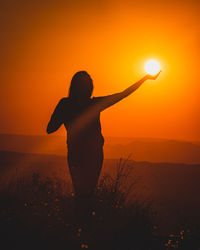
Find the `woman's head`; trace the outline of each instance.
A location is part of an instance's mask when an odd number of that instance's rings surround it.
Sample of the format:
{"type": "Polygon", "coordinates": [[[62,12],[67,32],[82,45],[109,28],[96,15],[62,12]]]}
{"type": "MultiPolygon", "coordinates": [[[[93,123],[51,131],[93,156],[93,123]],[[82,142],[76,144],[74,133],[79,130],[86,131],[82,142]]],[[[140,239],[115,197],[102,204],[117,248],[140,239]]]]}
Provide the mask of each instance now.
{"type": "Polygon", "coordinates": [[[91,94],[92,96],[93,86],[93,82],[89,74],[85,71],[79,71],[72,77],[71,84],[69,90],[69,97],[71,97],[77,99],[83,99],[90,98],[91,94]]]}

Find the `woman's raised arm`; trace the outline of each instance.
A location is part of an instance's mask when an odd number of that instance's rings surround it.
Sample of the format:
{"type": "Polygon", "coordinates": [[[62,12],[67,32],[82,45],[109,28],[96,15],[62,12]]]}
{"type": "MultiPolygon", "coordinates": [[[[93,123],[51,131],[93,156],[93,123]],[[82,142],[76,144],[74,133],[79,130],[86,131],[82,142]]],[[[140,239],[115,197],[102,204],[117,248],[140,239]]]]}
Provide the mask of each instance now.
{"type": "Polygon", "coordinates": [[[156,80],[159,75],[162,72],[160,71],[159,73],[153,76],[151,75],[147,75],[145,76],[140,80],[129,87],[123,91],[122,92],[111,95],[104,97],[100,98],[100,100],[98,104],[99,106],[100,111],[102,111],[118,102],[131,94],[141,86],[145,81],[150,79],[152,80],[156,80]]]}

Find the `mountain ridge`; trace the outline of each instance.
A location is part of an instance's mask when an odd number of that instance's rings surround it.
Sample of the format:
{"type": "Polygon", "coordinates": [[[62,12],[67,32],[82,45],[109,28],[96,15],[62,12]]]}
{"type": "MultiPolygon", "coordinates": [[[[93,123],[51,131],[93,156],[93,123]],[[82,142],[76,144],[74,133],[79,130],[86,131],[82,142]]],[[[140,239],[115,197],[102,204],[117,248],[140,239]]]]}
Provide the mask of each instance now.
{"type": "MultiPolygon", "coordinates": [[[[200,143],[198,146],[198,142],[193,142],[174,140],[161,139],[157,138],[129,138],[109,137],[105,138],[104,151],[104,157],[107,158],[114,159],[122,157],[123,158],[130,158],[136,161],[161,162],[165,162],[195,164],[200,164],[200,143]]],[[[48,135],[40,135],[36,136],[32,135],[22,135],[4,134],[0,134],[0,150],[21,152],[28,153],[44,154],[53,155],[67,155],[66,136],[48,135]]]]}

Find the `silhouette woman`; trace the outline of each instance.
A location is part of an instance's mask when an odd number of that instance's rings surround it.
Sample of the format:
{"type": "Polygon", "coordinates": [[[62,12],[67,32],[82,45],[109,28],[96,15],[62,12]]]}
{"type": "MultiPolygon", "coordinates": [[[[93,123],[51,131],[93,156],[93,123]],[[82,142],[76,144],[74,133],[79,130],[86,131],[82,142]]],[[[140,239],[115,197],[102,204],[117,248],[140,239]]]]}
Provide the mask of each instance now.
{"type": "Polygon", "coordinates": [[[87,197],[91,197],[96,187],[101,170],[103,161],[103,149],[104,139],[101,133],[100,114],[102,111],[128,96],[141,86],[143,82],[149,79],[156,79],[160,73],[154,76],[150,75],[147,75],[140,80],[123,91],[119,93],[103,97],[91,97],[93,89],[93,82],[89,74],[85,71],[79,71],[73,76],[69,90],[69,96],[60,100],[53,113],[47,127],[47,133],[49,134],[56,131],[63,123],[67,131],[68,161],[69,168],[75,192],[77,209],[83,207],[83,204],[86,203],[87,197]]]}

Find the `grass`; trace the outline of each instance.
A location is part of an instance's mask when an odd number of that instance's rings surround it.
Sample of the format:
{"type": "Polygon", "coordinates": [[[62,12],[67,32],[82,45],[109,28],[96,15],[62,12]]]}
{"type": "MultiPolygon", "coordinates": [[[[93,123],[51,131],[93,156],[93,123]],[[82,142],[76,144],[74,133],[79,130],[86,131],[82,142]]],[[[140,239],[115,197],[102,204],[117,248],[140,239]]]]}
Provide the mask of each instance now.
{"type": "Polygon", "coordinates": [[[6,247],[3,249],[39,249],[60,250],[92,249],[97,250],[104,249],[108,250],[161,249],[197,249],[200,247],[199,236],[199,227],[198,220],[194,223],[184,220],[180,224],[180,230],[163,236],[159,232],[159,228],[155,223],[156,212],[152,211],[150,202],[142,203],[132,197],[132,192],[139,180],[134,179],[130,182],[130,176],[134,169],[128,159],[123,161],[121,158],[115,168],[113,175],[104,174],[101,178],[95,192],[94,205],[91,209],[91,215],[85,227],[76,224],[76,216],[74,213],[74,200],[75,196],[69,183],[57,177],[53,178],[43,178],[37,173],[24,177],[18,176],[15,182],[10,183],[6,188],[2,189],[0,194],[1,204],[0,217],[2,242],[6,247]]]}

